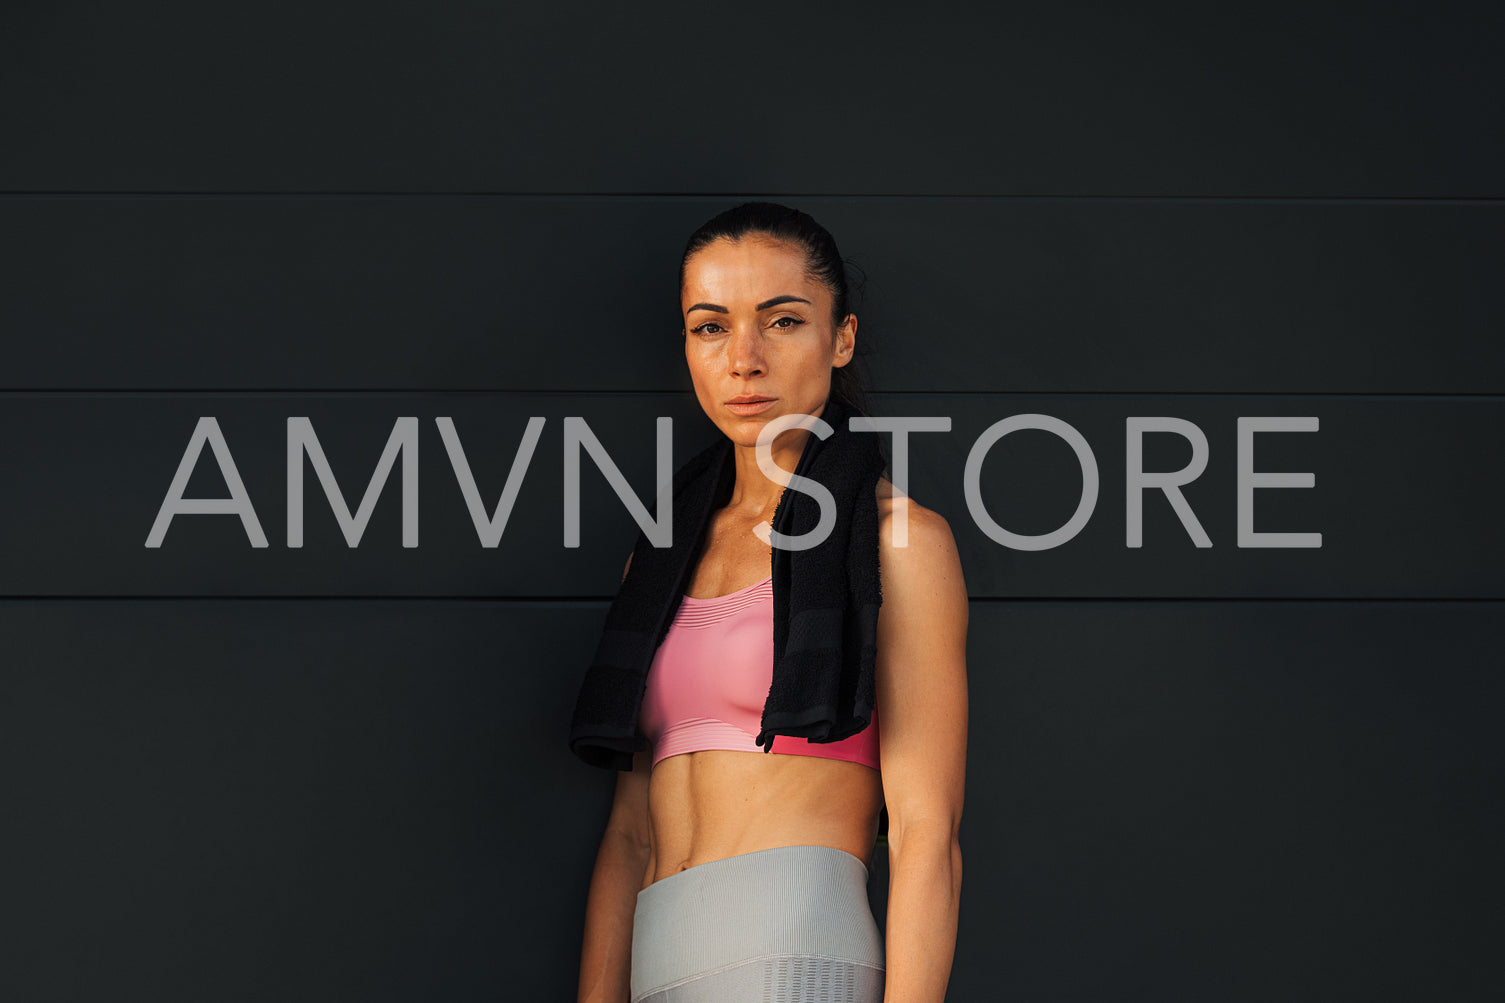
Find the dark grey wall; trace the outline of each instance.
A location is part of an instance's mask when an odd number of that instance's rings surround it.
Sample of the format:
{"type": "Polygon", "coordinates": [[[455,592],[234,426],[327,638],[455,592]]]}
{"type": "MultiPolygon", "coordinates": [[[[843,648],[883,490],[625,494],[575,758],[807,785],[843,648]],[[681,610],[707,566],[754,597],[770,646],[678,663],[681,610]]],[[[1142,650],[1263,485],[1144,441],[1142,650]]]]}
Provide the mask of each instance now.
{"type": "MultiPolygon", "coordinates": [[[[572,998],[585,892],[613,777],[577,763],[564,743],[573,698],[636,527],[588,464],[581,547],[562,545],[562,419],[585,416],[642,495],[652,493],[654,417],[673,416],[676,458],[711,440],[680,368],[675,267],[687,233],[721,207],[766,196],[814,213],[867,275],[860,328],[881,414],[952,416],[953,432],[916,437],[913,493],[952,520],[973,597],[964,894],[951,1000],[1484,1000],[1500,995],[1502,776],[1505,390],[1500,11],[1449,5],[1257,4],[968,11],[847,4],[814,8],[265,4],[234,12],[185,2],[119,9],[70,2],[8,10],[0,37],[0,428],[0,751],[7,939],[0,997],[22,1000],[448,1000],[572,998]],[[1069,544],[1037,553],[1000,546],[979,530],[962,495],[967,451],[989,425],[1020,412],[1066,420],[1091,446],[1101,485],[1091,521],[1069,544]],[[417,418],[418,547],[403,547],[399,464],[351,548],[305,460],[305,544],[287,546],[287,418],[309,417],[352,512],[399,418],[417,418]],[[1183,493],[1214,546],[1198,549],[1160,493],[1145,494],[1144,546],[1125,546],[1125,421],[1135,416],[1183,417],[1207,435],[1208,467],[1183,493]],[[196,425],[213,415],[269,545],[255,548],[234,516],[178,516],[159,547],[144,546],[196,425]],[[1319,550],[1237,546],[1239,417],[1317,416],[1318,432],[1257,435],[1254,470],[1315,473],[1313,488],[1255,490],[1257,531],[1321,532],[1319,550]],[[528,418],[547,423],[500,546],[481,547],[436,419],[451,418],[484,505],[495,507],[528,418]]],[[[990,514],[1016,532],[1045,533],[1071,516],[1083,478],[1062,442],[1031,430],[998,443],[980,477],[990,514]]],[[[1192,455],[1184,439],[1148,436],[1146,469],[1178,470],[1192,455]]],[[[206,449],[186,494],[224,498],[225,478],[206,449]]]]}

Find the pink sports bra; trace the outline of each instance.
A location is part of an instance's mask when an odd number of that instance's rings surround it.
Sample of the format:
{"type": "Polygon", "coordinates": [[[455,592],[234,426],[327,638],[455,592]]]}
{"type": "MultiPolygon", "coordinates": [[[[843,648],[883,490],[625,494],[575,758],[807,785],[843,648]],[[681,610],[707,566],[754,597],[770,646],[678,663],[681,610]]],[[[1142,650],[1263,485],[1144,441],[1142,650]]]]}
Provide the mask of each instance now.
{"type": "MultiPolygon", "coordinates": [[[[773,596],[771,578],[721,597],[699,598],[685,596],[650,668],[640,716],[642,730],[652,744],[653,765],[672,755],[703,750],[735,750],[765,753],[756,743],[773,672],[773,596]]],[[[775,735],[770,752],[852,761],[879,769],[879,724],[877,710],[865,730],[835,743],[817,743],[801,737],[775,735]]]]}

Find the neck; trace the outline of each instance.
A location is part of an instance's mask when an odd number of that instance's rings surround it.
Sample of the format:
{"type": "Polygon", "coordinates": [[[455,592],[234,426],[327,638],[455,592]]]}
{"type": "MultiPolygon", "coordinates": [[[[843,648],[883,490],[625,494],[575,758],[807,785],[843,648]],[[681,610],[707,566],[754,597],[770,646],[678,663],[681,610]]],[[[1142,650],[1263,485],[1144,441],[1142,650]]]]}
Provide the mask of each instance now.
{"type": "Polygon", "coordinates": [[[775,465],[783,471],[778,480],[771,480],[757,464],[756,447],[733,444],[734,482],[730,499],[726,507],[742,511],[750,515],[765,515],[774,509],[799,461],[811,432],[806,429],[792,429],[778,434],[769,450],[775,465]]]}

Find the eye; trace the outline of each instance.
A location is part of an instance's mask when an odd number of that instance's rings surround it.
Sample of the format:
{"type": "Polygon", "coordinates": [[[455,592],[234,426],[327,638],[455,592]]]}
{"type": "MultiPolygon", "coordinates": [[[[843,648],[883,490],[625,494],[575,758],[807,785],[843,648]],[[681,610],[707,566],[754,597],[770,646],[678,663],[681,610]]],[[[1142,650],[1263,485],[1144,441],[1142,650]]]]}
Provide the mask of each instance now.
{"type": "Polygon", "coordinates": [[[791,316],[785,316],[774,321],[772,326],[779,327],[788,321],[788,325],[781,328],[786,330],[804,323],[799,318],[791,316]]]}
{"type": "Polygon", "coordinates": [[[691,329],[691,332],[699,335],[711,335],[717,333],[723,330],[720,325],[713,321],[708,321],[700,325],[691,329]],[[707,330],[714,327],[715,331],[707,330]]]}

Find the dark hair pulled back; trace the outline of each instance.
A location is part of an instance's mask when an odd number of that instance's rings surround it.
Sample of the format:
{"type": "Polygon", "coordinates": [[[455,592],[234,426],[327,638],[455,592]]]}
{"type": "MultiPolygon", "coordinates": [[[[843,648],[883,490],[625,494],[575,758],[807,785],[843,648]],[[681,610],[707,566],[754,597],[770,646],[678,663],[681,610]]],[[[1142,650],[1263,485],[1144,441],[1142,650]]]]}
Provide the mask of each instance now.
{"type": "MultiPolygon", "coordinates": [[[[832,324],[838,327],[853,310],[846,261],[841,255],[832,234],[808,214],[793,208],[767,201],[752,201],[735,206],[711,218],[690,236],[681,259],[679,278],[682,290],[689,259],[698,251],[718,239],[739,240],[747,236],[763,236],[799,246],[805,254],[807,274],[827,288],[832,295],[832,324]]],[[[863,379],[857,369],[859,351],[847,365],[832,370],[831,396],[859,414],[870,415],[863,379]]]]}

